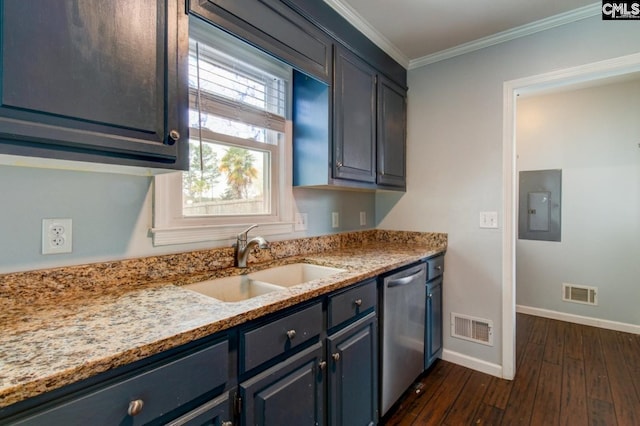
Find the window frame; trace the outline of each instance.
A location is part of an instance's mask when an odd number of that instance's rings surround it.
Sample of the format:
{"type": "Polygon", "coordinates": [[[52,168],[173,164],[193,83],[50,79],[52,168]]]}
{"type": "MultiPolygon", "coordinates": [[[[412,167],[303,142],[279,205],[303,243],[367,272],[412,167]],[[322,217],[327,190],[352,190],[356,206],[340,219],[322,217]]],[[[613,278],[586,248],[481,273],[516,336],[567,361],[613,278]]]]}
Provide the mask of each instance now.
{"type": "MultiPolygon", "coordinates": [[[[262,143],[217,133],[208,129],[204,129],[190,128],[191,138],[197,140],[202,136],[202,142],[210,142],[270,152],[271,180],[270,184],[271,214],[227,216],[184,216],[182,202],[183,193],[182,180],[182,172],[178,172],[156,175],[153,184],[153,225],[151,232],[154,246],[215,241],[235,240],[236,235],[251,225],[258,223],[260,235],[271,235],[293,233],[292,149],[292,124],[290,119],[292,86],[292,74],[288,80],[286,114],[284,126],[284,136],[279,144],[262,143]]],[[[239,53],[242,60],[246,60],[246,53],[236,47],[237,42],[231,36],[213,28],[207,28],[207,33],[216,32],[215,45],[229,46],[232,53],[239,53]]],[[[212,37],[203,35],[202,22],[194,26],[200,42],[212,37]]],[[[261,59],[257,61],[259,66],[264,64],[261,59]]],[[[189,106],[193,103],[190,95],[189,106]]]]}

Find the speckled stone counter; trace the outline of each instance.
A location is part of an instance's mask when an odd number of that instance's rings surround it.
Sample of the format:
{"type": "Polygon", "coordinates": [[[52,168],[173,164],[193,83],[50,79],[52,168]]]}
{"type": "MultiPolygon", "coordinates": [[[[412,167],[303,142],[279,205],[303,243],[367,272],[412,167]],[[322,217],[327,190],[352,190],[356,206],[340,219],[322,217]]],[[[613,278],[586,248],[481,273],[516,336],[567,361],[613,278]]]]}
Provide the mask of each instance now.
{"type": "Polygon", "coordinates": [[[446,234],[422,233],[372,230],[272,243],[267,250],[253,251],[247,271],[232,267],[233,251],[227,248],[123,261],[11,274],[0,276],[0,408],[129,363],[347,286],[410,263],[446,251],[446,234]],[[185,284],[222,276],[233,275],[299,261],[347,269],[344,273],[263,295],[242,302],[226,303],[179,287],[185,284]]]}

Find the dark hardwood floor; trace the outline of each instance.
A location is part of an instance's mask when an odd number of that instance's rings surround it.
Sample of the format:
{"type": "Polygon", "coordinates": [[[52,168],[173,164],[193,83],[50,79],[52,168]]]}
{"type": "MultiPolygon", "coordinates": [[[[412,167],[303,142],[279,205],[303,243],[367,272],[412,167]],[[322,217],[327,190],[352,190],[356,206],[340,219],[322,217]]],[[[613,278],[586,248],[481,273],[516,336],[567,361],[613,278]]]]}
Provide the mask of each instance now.
{"type": "Polygon", "coordinates": [[[386,425],[573,425],[640,426],[640,335],[631,334],[585,326],[521,314],[516,315],[516,378],[511,382],[440,360],[409,389],[380,423],[386,425]]]}

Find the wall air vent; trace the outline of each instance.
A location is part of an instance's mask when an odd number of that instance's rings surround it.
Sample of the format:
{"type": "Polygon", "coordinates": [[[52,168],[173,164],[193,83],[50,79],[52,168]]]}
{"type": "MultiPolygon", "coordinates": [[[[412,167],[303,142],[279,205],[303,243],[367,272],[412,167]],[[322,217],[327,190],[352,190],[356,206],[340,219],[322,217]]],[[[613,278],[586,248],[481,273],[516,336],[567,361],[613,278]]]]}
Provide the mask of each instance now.
{"type": "Polygon", "coordinates": [[[598,290],[597,287],[583,286],[573,284],[563,283],[563,301],[584,304],[593,305],[597,305],[597,294],[598,290]]]}
{"type": "Polygon", "coordinates": [[[477,318],[451,312],[451,336],[454,337],[479,343],[486,345],[493,346],[493,322],[489,320],[477,318]]]}

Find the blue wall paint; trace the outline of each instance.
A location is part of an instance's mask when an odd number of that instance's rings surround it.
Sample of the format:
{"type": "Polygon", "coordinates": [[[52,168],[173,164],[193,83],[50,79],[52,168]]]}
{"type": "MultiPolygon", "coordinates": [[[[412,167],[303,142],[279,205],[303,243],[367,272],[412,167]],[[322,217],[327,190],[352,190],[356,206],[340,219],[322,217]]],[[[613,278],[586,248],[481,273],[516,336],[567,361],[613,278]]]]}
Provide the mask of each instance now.
{"type": "MultiPolygon", "coordinates": [[[[2,200],[0,228],[0,233],[3,237],[0,247],[0,273],[20,271],[164,254],[228,245],[228,242],[187,244],[161,247],[153,247],[149,231],[152,225],[152,195],[153,189],[152,178],[128,175],[8,166],[0,166],[0,196],[2,200]],[[43,218],[59,218],[73,219],[73,254],[41,255],[41,222],[43,218]]],[[[308,231],[278,236],[273,240],[318,235],[375,227],[375,195],[372,193],[309,189],[294,189],[294,198],[298,211],[308,213],[308,231]],[[339,229],[331,228],[331,215],[332,211],[339,211],[341,220],[339,229]],[[364,228],[359,225],[359,211],[366,211],[369,225],[364,228]]]]}

